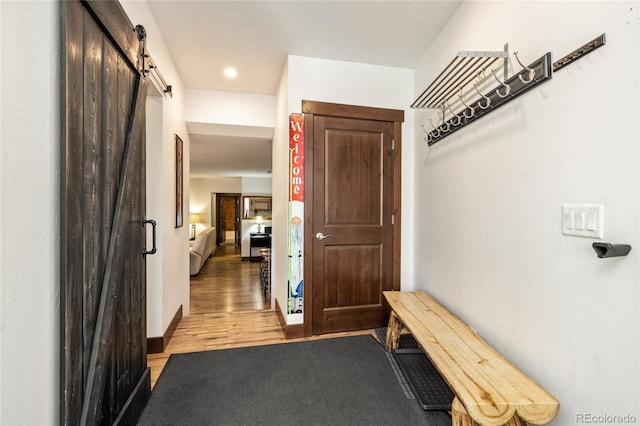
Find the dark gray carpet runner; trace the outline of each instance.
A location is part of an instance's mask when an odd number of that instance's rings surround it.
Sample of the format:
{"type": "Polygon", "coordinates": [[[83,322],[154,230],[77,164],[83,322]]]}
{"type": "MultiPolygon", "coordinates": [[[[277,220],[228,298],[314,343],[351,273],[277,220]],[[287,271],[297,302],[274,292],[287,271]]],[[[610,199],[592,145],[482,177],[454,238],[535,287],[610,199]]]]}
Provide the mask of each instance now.
{"type": "Polygon", "coordinates": [[[383,347],[369,335],[262,346],[172,355],[162,373],[140,420],[139,425],[424,425],[441,426],[450,425],[450,416],[444,411],[423,411],[417,402],[407,397],[407,389],[403,389],[383,347]]]}

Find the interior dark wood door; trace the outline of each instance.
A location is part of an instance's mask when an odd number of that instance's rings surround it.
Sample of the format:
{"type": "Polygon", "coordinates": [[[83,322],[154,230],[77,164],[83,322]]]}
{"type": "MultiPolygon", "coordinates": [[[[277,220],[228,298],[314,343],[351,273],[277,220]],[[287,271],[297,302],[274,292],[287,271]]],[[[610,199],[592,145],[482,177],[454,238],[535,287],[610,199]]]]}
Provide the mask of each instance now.
{"type": "Polygon", "coordinates": [[[236,219],[236,215],[237,199],[234,197],[224,197],[222,200],[222,208],[223,226],[223,230],[225,234],[225,242],[229,232],[233,233],[233,239],[235,243],[236,219]]]}
{"type": "Polygon", "coordinates": [[[240,244],[239,232],[240,214],[240,195],[236,194],[218,194],[217,197],[217,230],[217,244],[221,244],[227,242],[227,232],[233,232],[233,244],[240,244]]]}
{"type": "Polygon", "coordinates": [[[61,368],[60,423],[66,425],[135,424],[150,394],[150,378],[146,360],[146,298],[143,219],[145,212],[145,116],[146,84],[138,68],[142,64],[141,45],[131,24],[119,3],[111,1],[84,1],[70,0],[61,3],[63,32],[61,196],[61,368]]]}
{"type": "Polygon", "coordinates": [[[313,334],[378,327],[386,322],[382,291],[393,289],[393,229],[392,218],[394,206],[392,149],[394,129],[394,122],[334,117],[315,115],[313,121],[313,225],[310,230],[313,235],[313,334]]]}

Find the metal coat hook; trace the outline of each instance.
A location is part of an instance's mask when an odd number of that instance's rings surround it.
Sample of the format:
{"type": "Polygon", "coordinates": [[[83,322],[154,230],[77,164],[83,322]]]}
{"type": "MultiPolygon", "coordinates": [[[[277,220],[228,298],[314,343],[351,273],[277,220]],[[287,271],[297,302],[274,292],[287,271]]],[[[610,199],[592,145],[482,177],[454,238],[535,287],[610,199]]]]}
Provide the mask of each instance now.
{"type": "Polygon", "coordinates": [[[441,127],[445,125],[446,125],[446,129],[442,129],[443,133],[445,133],[449,132],[450,128],[450,124],[449,123],[445,121],[445,117],[444,108],[443,106],[443,111],[438,110],[438,114],[442,122],[442,123],[441,127]]]}
{"type": "Polygon", "coordinates": [[[448,108],[452,115],[455,117],[456,121],[454,122],[452,118],[452,123],[455,127],[456,126],[460,125],[462,121],[462,117],[461,117],[452,110],[450,105],[445,102],[444,104],[446,108],[448,108]]]}
{"type": "Polygon", "coordinates": [[[484,106],[482,105],[481,101],[478,101],[477,104],[481,109],[485,110],[489,108],[491,103],[491,99],[487,96],[482,94],[479,90],[477,86],[477,83],[473,83],[474,87],[477,93],[487,101],[484,102],[486,102],[484,106]]]}
{"type": "Polygon", "coordinates": [[[463,110],[463,114],[466,119],[468,119],[472,118],[475,114],[475,109],[467,104],[464,100],[462,93],[462,91],[459,87],[459,92],[458,96],[461,102],[466,108],[467,109],[463,110]],[[470,115],[467,115],[466,111],[467,111],[468,108],[470,111],[470,115]]]}
{"type": "Polygon", "coordinates": [[[426,136],[425,135],[424,141],[428,143],[432,140],[432,138],[431,133],[426,130],[423,124],[421,124],[421,127],[426,136]]]}
{"type": "Polygon", "coordinates": [[[505,88],[505,92],[503,93],[500,92],[500,89],[496,89],[496,93],[499,97],[503,98],[507,97],[510,93],[511,91],[511,87],[507,84],[504,82],[500,81],[496,75],[494,70],[492,69],[491,71],[496,81],[505,88]]]}
{"type": "Polygon", "coordinates": [[[522,76],[522,74],[517,75],[521,81],[526,84],[531,82],[534,80],[536,73],[535,69],[530,68],[526,66],[522,63],[518,57],[518,51],[513,51],[514,55],[516,59],[519,64],[523,69],[528,71],[528,78],[526,81],[522,76]]]}
{"type": "Polygon", "coordinates": [[[433,119],[429,118],[429,121],[434,129],[435,132],[436,130],[436,134],[435,136],[436,138],[440,136],[441,133],[439,128],[434,125],[432,120],[433,119]]]}

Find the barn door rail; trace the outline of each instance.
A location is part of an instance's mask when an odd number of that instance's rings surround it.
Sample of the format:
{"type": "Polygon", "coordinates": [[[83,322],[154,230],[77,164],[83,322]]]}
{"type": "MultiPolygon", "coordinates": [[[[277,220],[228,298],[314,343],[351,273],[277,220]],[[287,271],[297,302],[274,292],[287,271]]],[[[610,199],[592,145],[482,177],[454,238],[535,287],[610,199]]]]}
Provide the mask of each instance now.
{"type": "Polygon", "coordinates": [[[153,60],[146,46],[146,40],[147,36],[145,28],[141,25],[136,25],[134,30],[137,34],[138,39],[142,44],[142,68],[141,72],[146,76],[153,75],[156,80],[162,87],[163,91],[171,97],[173,96],[172,90],[172,86],[167,84],[166,81],[160,72],[157,66],[153,60]]]}
{"type": "Polygon", "coordinates": [[[553,73],[588,54],[605,44],[605,34],[602,34],[554,63],[550,51],[526,66],[522,59],[528,55],[514,51],[515,71],[512,76],[508,76],[509,45],[505,43],[503,51],[458,52],[456,56],[411,105],[412,108],[432,109],[438,113],[427,119],[429,124],[421,126],[425,134],[424,139],[430,146],[515,99],[548,80],[552,78],[553,73]]]}

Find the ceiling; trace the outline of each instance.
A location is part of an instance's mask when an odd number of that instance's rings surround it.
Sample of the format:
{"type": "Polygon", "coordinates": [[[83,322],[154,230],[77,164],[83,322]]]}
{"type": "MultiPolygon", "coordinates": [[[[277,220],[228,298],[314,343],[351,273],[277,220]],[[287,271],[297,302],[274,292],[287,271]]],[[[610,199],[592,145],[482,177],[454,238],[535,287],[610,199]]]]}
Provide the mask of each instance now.
{"type": "MultiPolygon", "coordinates": [[[[458,6],[462,0],[434,1],[221,1],[148,0],[149,6],[186,88],[257,94],[274,95],[288,54],[293,55],[413,69],[458,6]],[[222,72],[227,67],[234,67],[239,75],[234,79],[227,79],[222,72]]],[[[192,176],[267,176],[271,168],[271,138],[237,135],[194,134],[190,128],[192,176]]]]}

